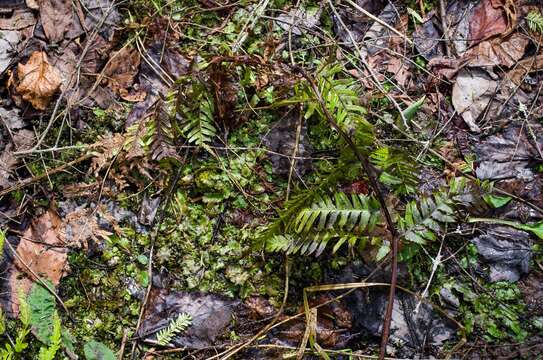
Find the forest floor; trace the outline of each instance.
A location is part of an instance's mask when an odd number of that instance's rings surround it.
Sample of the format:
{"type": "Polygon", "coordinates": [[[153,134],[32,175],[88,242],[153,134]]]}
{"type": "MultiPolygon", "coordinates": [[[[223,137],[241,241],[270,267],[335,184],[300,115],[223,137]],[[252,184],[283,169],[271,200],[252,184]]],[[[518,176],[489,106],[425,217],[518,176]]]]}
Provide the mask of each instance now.
{"type": "Polygon", "coordinates": [[[537,0],[324,0],[320,1],[254,0],[7,0],[0,2],[0,359],[363,359],[448,358],[537,359],[543,352],[543,49],[543,5],[537,0]]]}

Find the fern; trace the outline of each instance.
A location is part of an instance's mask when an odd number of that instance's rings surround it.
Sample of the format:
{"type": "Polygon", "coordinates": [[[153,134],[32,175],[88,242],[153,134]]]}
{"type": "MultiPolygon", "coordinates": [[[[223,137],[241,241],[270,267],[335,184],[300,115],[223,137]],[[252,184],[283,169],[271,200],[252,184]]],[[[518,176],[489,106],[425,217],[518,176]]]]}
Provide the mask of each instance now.
{"type": "MultiPolygon", "coordinates": [[[[322,66],[316,79],[319,92],[322,97],[327,110],[334,118],[339,127],[346,132],[353,135],[359,145],[371,145],[374,141],[373,126],[363,117],[366,113],[366,109],[360,105],[360,87],[355,79],[338,78],[338,74],[342,72],[344,68],[339,64],[322,66]]],[[[322,119],[326,119],[325,113],[312,88],[306,83],[299,83],[294,88],[294,96],[286,100],[276,102],[275,106],[281,106],[302,103],[306,104],[306,110],[304,116],[307,119],[316,114],[322,119]]]]}
{"type": "Polygon", "coordinates": [[[436,233],[442,230],[443,224],[455,222],[453,205],[447,193],[439,192],[432,196],[426,197],[422,197],[416,201],[412,201],[407,204],[404,217],[399,222],[400,227],[403,232],[403,237],[409,241],[420,244],[426,244],[427,241],[434,241],[436,238],[436,233]]]}
{"type": "Polygon", "coordinates": [[[19,313],[19,320],[23,326],[18,329],[16,338],[15,339],[15,343],[13,347],[13,352],[20,353],[30,345],[26,342],[26,338],[30,331],[30,323],[31,321],[30,308],[25,298],[25,295],[22,289],[18,289],[19,313]]]}
{"type": "Polygon", "coordinates": [[[166,108],[166,105],[163,101],[159,101],[156,106],[153,125],[154,125],[154,131],[150,148],[151,152],[151,156],[153,160],[161,160],[165,158],[178,158],[174,143],[174,139],[176,138],[176,133],[175,128],[172,124],[169,113],[166,108]]]}
{"type": "Polygon", "coordinates": [[[406,153],[398,150],[387,147],[383,147],[372,152],[370,156],[372,163],[382,171],[379,177],[380,182],[386,185],[391,186],[395,193],[402,195],[415,193],[418,182],[418,168],[415,161],[409,157],[406,153]]]}
{"type": "Polygon", "coordinates": [[[41,347],[39,353],[39,360],[54,360],[56,354],[61,346],[62,339],[61,328],[61,324],[60,319],[57,312],[55,310],[53,317],[53,329],[51,335],[49,339],[49,347],[41,347]]]}
{"type": "Polygon", "coordinates": [[[211,142],[212,138],[216,136],[217,131],[215,126],[214,117],[215,108],[213,98],[209,93],[206,87],[199,79],[185,78],[179,89],[176,108],[177,113],[181,119],[181,131],[189,143],[192,143],[201,146],[207,143],[211,142]]]}
{"type": "Polygon", "coordinates": [[[543,34],[543,16],[539,11],[533,10],[535,11],[530,11],[526,16],[526,21],[528,26],[531,31],[539,33],[539,34],[543,34]]]}
{"type": "Polygon", "coordinates": [[[334,242],[333,253],[346,243],[353,247],[358,242],[365,243],[369,234],[374,228],[380,216],[379,207],[377,201],[365,195],[355,194],[349,196],[343,193],[337,193],[332,197],[318,193],[305,193],[303,197],[296,198],[293,207],[284,212],[282,219],[284,223],[282,230],[277,227],[267,229],[266,250],[271,251],[282,251],[288,253],[313,254],[320,255],[330,242],[334,242]],[[309,207],[303,202],[312,199],[309,207]],[[289,214],[292,218],[285,218],[284,213],[289,214]]]}
{"type": "Polygon", "coordinates": [[[190,315],[185,313],[182,313],[165,328],[160,331],[157,335],[157,341],[159,345],[164,346],[168,344],[173,338],[177,334],[186,330],[186,329],[191,323],[192,319],[190,315]]]}
{"type": "Polygon", "coordinates": [[[290,225],[296,233],[301,234],[308,233],[311,229],[315,229],[319,231],[326,229],[340,229],[350,231],[357,225],[362,232],[368,228],[372,228],[375,224],[375,213],[378,213],[378,207],[377,203],[367,196],[359,194],[353,194],[350,199],[345,193],[336,193],[333,200],[330,196],[318,196],[315,203],[309,208],[302,209],[298,215],[290,225]]]}

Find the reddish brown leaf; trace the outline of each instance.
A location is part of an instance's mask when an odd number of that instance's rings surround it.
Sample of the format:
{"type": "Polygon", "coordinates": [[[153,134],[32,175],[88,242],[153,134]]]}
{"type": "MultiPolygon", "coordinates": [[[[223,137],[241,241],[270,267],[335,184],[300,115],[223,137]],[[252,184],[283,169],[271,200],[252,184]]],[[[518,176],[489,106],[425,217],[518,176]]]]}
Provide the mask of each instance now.
{"type": "Polygon", "coordinates": [[[501,1],[493,0],[482,0],[475,8],[470,19],[470,47],[478,43],[496,35],[505,33],[508,28],[508,20],[502,4],[500,5],[501,1]]]}
{"type": "Polygon", "coordinates": [[[62,81],[61,75],[57,69],[48,62],[46,52],[35,51],[25,65],[21,64],[18,65],[18,74],[19,84],[16,89],[18,93],[22,96],[24,100],[29,101],[37,110],[45,110],[51,98],[61,85],[62,81]]]}

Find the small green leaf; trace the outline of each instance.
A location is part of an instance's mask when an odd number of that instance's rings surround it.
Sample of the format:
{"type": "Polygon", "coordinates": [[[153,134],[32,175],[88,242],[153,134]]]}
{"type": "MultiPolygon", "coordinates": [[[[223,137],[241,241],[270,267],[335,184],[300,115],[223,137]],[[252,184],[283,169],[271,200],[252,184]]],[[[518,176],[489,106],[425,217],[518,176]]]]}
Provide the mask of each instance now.
{"type": "Polygon", "coordinates": [[[84,346],[84,353],[87,360],[116,360],[116,356],[107,346],[100,342],[94,341],[89,341],[84,346]]]}
{"type": "Polygon", "coordinates": [[[422,106],[424,102],[426,97],[424,96],[412,104],[402,112],[405,119],[409,120],[413,119],[416,114],[422,106]]]}
{"type": "Polygon", "coordinates": [[[389,242],[385,241],[380,247],[376,255],[376,261],[381,261],[390,251],[390,246],[389,242]]]}
{"type": "Polygon", "coordinates": [[[483,196],[484,201],[488,204],[494,208],[499,208],[504,206],[509,203],[512,199],[511,197],[507,196],[501,196],[488,194],[483,196]]]}

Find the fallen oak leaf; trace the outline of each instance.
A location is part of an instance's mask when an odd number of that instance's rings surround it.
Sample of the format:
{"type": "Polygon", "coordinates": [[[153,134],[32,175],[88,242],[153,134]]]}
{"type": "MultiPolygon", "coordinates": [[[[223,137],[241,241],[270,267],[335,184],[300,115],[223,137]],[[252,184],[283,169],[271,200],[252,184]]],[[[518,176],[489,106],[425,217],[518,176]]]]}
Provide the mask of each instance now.
{"type": "Polygon", "coordinates": [[[31,103],[33,107],[39,110],[45,110],[52,97],[59,88],[62,82],[62,78],[60,72],[48,62],[46,53],[41,51],[34,51],[25,65],[21,64],[18,65],[18,74],[19,84],[16,88],[17,92],[27,101],[31,103]]]}

